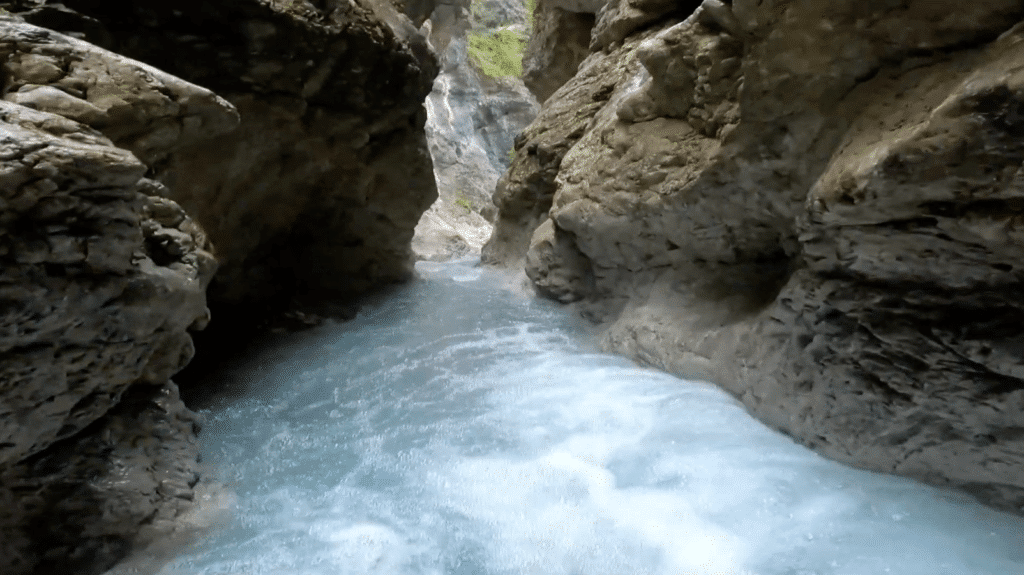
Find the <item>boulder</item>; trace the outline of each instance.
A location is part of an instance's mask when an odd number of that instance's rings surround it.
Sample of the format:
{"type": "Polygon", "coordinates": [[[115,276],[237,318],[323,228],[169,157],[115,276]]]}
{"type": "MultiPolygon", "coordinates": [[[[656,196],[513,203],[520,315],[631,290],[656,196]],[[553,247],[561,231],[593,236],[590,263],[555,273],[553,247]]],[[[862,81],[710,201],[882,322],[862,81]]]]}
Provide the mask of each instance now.
{"type": "Polygon", "coordinates": [[[0,108],[0,143],[4,160],[0,183],[0,312],[5,316],[0,331],[0,500],[5,511],[0,526],[0,571],[13,574],[50,571],[71,566],[81,573],[98,572],[120,558],[139,537],[162,537],[174,530],[174,519],[187,511],[198,479],[194,416],[182,404],[170,379],[195,353],[189,330],[202,329],[209,318],[205,290],[217,267],[205,232],[169,195],[165,186],[146,177],[148,168],[129,148],[146,158],[165,157],[175,149],[230,130],[238,121],[233,107],[212,93],[143,64],[5,15],[0,18],[0,63],[6,76],[0,108]],[[121,481],[126,473],[137,479],[138,490],[121,481]]]}

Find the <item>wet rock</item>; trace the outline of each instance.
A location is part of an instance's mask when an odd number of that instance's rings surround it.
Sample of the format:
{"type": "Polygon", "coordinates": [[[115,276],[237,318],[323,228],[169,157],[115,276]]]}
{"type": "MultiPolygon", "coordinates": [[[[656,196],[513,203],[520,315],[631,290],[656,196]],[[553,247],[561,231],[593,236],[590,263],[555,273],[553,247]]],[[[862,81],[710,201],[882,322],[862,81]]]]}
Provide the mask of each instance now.
{"type": "Polygon", "coordinates": [[[436,195],[423,130],[422,100],[437,68],[425,42],[410,22],[386,3],[190,2],[143,6],[132,2],[2,2],[6,10],[72,33],[75,38],[32,26],[6,14],[0,18],[0,63],[3,67],[0,191],[0,312],[7,315],[0,333],[0,498],[7,513],[0,522],[3,573],[99,572],[150,541],[173,541],[192,509],[198,483],[194,417],[183,407],[169,378],[188,364],[196,350],[189,332],[211,322],[205,293],[219,261],[221,269],[210,300],[222,306],[256,306],[276,298],[353,294],[410,275],[412,227],[436,195]],[[84,39],[133,56],[136,60],[99,48],[84,39]],[[225,98],[188,80],[215,87],[225,98]]]}
{"type": "Polygon", "coordinates": [[[1018,245],[1021,90],[1015,64],[1021,57],[1021,7],[1013,1],[964,6],[932,1],[885,7],[854,3],[708,2],[689,15],[661,5],[608,5],[599,16],[589,55],[517,142],[518,156],[495,194],[499,222],[484,252],[489,262],[524,266],[540,292],[564,301],[576,301],[583,314],[605,324],[604,346],[681,375],[711,379],[733,392],[760,418],[830,457],[861,467],[905,475],[970,491],[992,505],[1023,512],[1020,402],[1024,387],[1018,352],[1024,333],[1019,326],[1021,277],[1018,245]]]}
{"type": "MultiPolygon", "coordinates": [[[[66,118],[0,101],[5,166],[2,182],[0,299],[4,317],[0,345],[0,485],[4,502],[2,570],[6,573],[46,572],[48,566],[85,566],[107,564],[119,558],[137,537],[139,526],[160,514],[176,514],[179,493],[132,491],[131,504],[125,487],[99,488],[95,482],[114,470],[145,473],[167,467],[190,477],[196,465],[195,454],[181,452],[179,446],[194,440],[191,427],[178,429],[146,455],[123,454],[117,438],[110,439],[112,452],[98,444],[97,432],[141,385],[167,386],[168,378],[186,364],[195,350],[187,330],[208,314],[204,290],[216,267],[204,234],[174,203],[153,194],[164,188],[142,177],[147,167],[98,132],[66,118]]],[[[121,428],[145,435],[146,426],[122,414],[121,428]]],[[[161,393],[177,394],[172,385],[161,393]]]]}
{"type": "Polygon", "coordinates": [[[89,427],[87,432],[63,441],[0,472],[0,500],[5,511],[0,526],[4,539],[4,573],[47,573],[70,572],[86,575],[103,573],[136,546],[189,536],[189,525],[181,520],[192,510],[200,480],[198,460],[198,417],[183,405],[172,382],[159,385],[135,385],[125,392],[116,406],[89,427]]]}
{"type": "Polygon", "coordinates": [[[97,572],[123,556],[132,545],[171,534],[174,520],[190,503],[197,471],[194,418],[177,399],[177,389],[168,381],[195,353],[189,330],[202,328],[208,318],[205,291],[217,266],[205,233],[168,195],[164,185],[145,177],[149,167],[138,158],[157,160],[185,145],[229,131],[238,121],[233,107],[213,93],[138,62],[4,15],[0,20],[0,60],[5,76],[0,112],[4,166],[0,175],[0,344],[0,495],[5,513],[0,521],[0,569],[5,573],[45,573],[70,568],[82,573],[97,572]]]}
{"type": "Polygon", "coordinates": [[[184,215],[172,228],[151,215],[170,206],[166,199],[148,195],[164,188],[143,178],[145,166],[97,132],[64,118],[2,101],[0,119],[4,124],[3,220],[0,237],[5,264],[0,285],[6,318],[0,340],[3,419],[0,434],[0,463],[13,462],[60,439],[70,437],[104,414],[128,386],[142,378],[159,383],[181,368],[192,354],[192,344],[185,331],[206,312],[205,288],[216,267],[203,232],[184,215]]]}

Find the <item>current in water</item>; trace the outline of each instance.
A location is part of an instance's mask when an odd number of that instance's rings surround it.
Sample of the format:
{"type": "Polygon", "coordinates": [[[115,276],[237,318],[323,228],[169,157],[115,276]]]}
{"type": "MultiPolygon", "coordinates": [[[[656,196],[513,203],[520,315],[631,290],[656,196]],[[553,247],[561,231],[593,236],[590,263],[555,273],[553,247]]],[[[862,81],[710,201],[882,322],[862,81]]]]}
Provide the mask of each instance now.
{"type": "Polygon", "coordinates": [[[596,351],[579,325],[556,304],[517,294],[498,273],[465,262],[417,264],[420,279],[366,305],[354,321],[330,324],[289,336],[271,350],[233,366],[229,376],[244,393],[224,395],[204,406],[203,450],[211,472],[235,494],[230,519],[158,571],[162,575],[1005,575],[1024,573],[1024,520],[982,507],[966,497],[904,479],[851,469],[824,459],[753,420],[735,400],[709,383],[681,380],[596,351]]]}

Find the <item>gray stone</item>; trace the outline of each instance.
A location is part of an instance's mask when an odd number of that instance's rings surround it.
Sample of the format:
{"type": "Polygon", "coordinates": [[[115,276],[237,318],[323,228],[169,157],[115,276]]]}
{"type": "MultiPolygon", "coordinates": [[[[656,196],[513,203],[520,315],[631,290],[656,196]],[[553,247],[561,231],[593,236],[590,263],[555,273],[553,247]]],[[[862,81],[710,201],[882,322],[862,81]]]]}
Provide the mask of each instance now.
{"type": "Polygon", "coordinates": [[[49,573],[72,572],[85,575],[102,573],[126,555],[131,546],[176,539],[185,540],[194,533],[185,519],[192,512],[201,480],[199,470],[198,417],[182,405],[173,382],[160,385],[135,385],[125,392],[118,404],[90,427],[91,433],[63,441],[0,472],[0,498],[5,512],[0,518],[4,554],[2,562],[5,573],[49,573]]]}
{"type": "MultiPolygon", "coordinates": [[[[141,5],[130,1],[66,0],[64,5],[107,27],[89,37],[107,41],[114,50],[213,91],[236,108],[241,119],[237,129],[215,139],[184,143],[154,166],[153,178],[166,185],[168,197],[178,203],[207,231],[221,267],[210,288],[211,305],[226,309],[252,308],[304,300],[345,297],[410,277],[414,258],[409,246],[416,222],[437,196],[425,135],[423,101],[438,70],[437,62],[414,25],[389,2],[370,0],[312,3],[233,0],[211,4],[184,1],[141,5]],[[211,35],[206,26],[213,21],[224,33],[211,35]]],[[[171,137],[171,132],[151,136],[171,137]]]]}
{"type": "Polygon", "coordinates": [[[426,101],[428,119],[426,129],[440,199],[421,218],[413,238],[413,248],[420,259],[443,260],[478,253],[490,233],[495,212],[491,197],[500,174],[509,165],[515,136],[535,117],[539,106],[519,77],[488,77],[472,62],[468,52],[470,35],[491,33],[497,30],[524,28],[528,17],[523,3],[516,1],[491,1],[461,5],[439,5],[424,27],[432,48],[439,52],[442,68],[426,101]]]}
{"type": "Polygon", "coordinates": [[[499,223],[484,250],[487,262],[524,267],[540,293],[576,304],[583,314],[604,324],[603,346],[680,375],[714,380],[740,398],[754,415],[828,456],[859,467],[904,475],[965,490],[1000,508],[1024,513],[1022,314],[1020,189],[1022,89],[1016,63],[1023,57],[1020,3],[917,2],[883,7],[854,2],[735,2],[707,1],[689,18],[658,5],[609,4],[600,15],[590,53],[574,76],[552,96],[516,145],[522,153],[503,177],[496,196],[499,223]]]}
{"type": "MultiPolygon", "coordinates": [[[[94,487],[95,469],[144,471],[168,466],[191,478],[196,466],[195,453],[179,451],[194,439],[191,424],[146,456],[107,451],[98,444],[97,428],[118,417],[137,434],[146,434],[146,426],[124,414],[124,397],[145,384],[163,386],[163,395],[178,393],[167,380],[190,360],[194,350],[187,330],[207,315],[205,289],[216,267],[204,234],[172,202],[147,195],[162,187],[142,177],[147,168],[128,151],[118,148],[97,131],[62,117],[3,101],[0,105],[5,163],[0,185],[0,244],[2,248],[0,348],[0,489],[5,511],[0,531],[0,564],[4,573],[46,572],[47,565],[77,565],[83,574],[98,565],[110,565],[138,535],[139,526],[155,513],[176,515],[178,494],[132,492],[130,506],[124,484],[108,493],[94,487]],[[178,217],[168,218],[166,213],[178,209],[178,217]],[[127,506],[116,510],[105,508],[114,504],[127,506]]],[[[179,403],[152,413],[158,419],[184,409],[179,403]]]]}
{"type": "Polygon", "coordinates": [[[542,104],[559,88],[575,75],[580,64],[589,53],[591,32],[595,24],[595,13],[600,7],[580,2],[574,3],[549,0],[538,0],[535,15],[535,28],[526,49],[523,60],[525,84],[542,104]]]}

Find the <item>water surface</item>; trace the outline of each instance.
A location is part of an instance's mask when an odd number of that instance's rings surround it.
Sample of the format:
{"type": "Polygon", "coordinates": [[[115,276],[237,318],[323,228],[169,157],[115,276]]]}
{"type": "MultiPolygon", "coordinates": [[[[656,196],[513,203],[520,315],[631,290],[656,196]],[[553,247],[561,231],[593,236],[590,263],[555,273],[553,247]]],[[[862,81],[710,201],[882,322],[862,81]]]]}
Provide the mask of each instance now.
{"type": "Polygon", "coordinates": [[[826,460],[751,419],[734,399],[710,384],[678,379],[595,351],[579,324],[555,304],[525,297],[503,288],[500,274],[465,263],[418,263],[421,279],[366,306],[356,320],[289,336],[278,346],[235,367],[230,376],[246,393],[220,397],[204,409],[204,459],[238,497],[230,523],[164,567],[160,574],[435,575],[1004,575],[1024,573],[1024,520],[984,508],[965,497],[903,479],[851,469],[826,460]]]}

